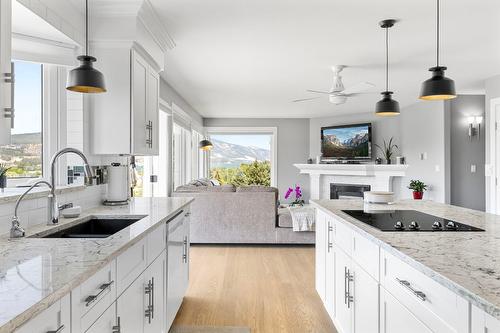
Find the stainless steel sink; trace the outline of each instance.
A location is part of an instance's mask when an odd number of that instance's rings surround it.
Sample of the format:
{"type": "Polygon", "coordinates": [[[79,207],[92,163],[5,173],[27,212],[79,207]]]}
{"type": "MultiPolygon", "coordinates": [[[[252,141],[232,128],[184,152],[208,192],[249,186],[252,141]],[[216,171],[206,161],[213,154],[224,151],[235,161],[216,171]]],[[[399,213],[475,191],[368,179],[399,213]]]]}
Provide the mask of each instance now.
{"type": "Polygon", "coordinates": [[[116,218],[107,216],[97,217],[99,216],[92,216],[82,219],[81,223],[73,224],[66,228],[50,233],[43,233],[31,236],[35,238],[107,238],[132,224],[147,216],[139,216],[135,215],[125,217],[121,216],[116,218]]]}

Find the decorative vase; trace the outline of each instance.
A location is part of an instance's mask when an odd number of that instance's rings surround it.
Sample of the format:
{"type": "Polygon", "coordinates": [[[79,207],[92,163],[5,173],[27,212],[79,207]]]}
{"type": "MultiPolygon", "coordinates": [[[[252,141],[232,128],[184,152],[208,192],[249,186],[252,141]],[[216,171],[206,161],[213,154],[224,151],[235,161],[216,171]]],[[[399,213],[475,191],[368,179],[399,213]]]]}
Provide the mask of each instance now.
{"type": "Polygon", "coordinates": [[[4,174],[0,176],[0,188],[3,193],[4,189],[5,188],[7,187],[7,178],[5,174],[4,174]]]}
{"type": "Polygon", "coordinates": [[[392,159],[386,159],[386,164],[390,165],[392,163],[391,160],[392,159]]]}
{"type": "Polygon", "coordinates": [[[413,193],[413,198],[416,200],[421,200],[423,197],[423,192],[419,192],[415,191],[413,193]]]}

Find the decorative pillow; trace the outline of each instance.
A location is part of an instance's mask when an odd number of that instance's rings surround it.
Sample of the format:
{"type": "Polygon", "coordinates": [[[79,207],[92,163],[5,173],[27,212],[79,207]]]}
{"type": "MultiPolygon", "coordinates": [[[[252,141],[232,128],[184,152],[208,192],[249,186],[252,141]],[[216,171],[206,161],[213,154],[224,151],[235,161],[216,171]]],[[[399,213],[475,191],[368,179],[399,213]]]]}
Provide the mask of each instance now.
{"type": "Polygon", "coordinates": [[[197,179],[193,180],[186,185],[203,186],[213,186],[213,184],[210,179],[206,178],[199,178],[201,179],[197,179]]]}
{"type": "Polygon", "coordinates": [[[212,179],[210,180],[213,186],[219,186],[221,185],[219,181],[216,179],[212,179]]]}
{"type": "Polygon", "coordinates": [[[182,186],[178,186],[175,190],[175,192],[198,192],[201,187],[200,187],[193,185],[180,185],[182,186]]]}

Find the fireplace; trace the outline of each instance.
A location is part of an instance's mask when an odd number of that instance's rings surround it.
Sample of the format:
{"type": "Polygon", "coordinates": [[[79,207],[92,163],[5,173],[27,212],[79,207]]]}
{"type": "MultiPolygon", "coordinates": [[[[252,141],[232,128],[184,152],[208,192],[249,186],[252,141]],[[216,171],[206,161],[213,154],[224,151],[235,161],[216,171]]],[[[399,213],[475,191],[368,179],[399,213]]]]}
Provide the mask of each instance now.
{"type": "Polygon", "coordinates": [[[347,184],[331,183],[330,186],[330,199],[362,199],[364,191],[370,191],[371,187],[370,185],[347,184]]]}

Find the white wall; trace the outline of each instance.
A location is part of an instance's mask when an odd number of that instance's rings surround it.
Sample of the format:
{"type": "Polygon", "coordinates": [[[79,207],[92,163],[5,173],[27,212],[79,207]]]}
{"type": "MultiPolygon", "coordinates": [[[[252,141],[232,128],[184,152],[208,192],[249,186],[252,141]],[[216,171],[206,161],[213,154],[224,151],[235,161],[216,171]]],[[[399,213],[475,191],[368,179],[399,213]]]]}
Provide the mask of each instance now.
{"type": "MultiPolygon", "coordinates": [[[[491,147],[491,138],[495,136],[491,129],[488,125],[492,116],[491,115],[492,111],[490,107],[491,99],[500,97],[500,75],[497,75],[486,80],[485,83],[485,116],[484,127],[485,131],[486,147],[485,160],[486,168],[491,170],[494,165],[490,151],[491,147]]],[[[486,211],[490,213],[492,206],[490,203],[491,197],[489,192],[493,190],[492,181],[492,177],[489,172],[486,172],[485,183],[486,211]]]]}
{"type": "Polygon", "coordinates": [[[447,177],[449,177],[449,172],[447,172],[449,156],[449,127],[444,102],[440,101],[433,102],[427,101],[420,101],[412,105],[401,110],[399,129],[401,134],[402,153],[406,158],[409,167],[407,172],[407,176],[402,179],[401,190],[401,198],[410,198],[412,194],[410,190],[406,188],[411,179],[418,179],[429,185],[428,191],[425,193],[424,198],[440,202],[449,202],[449,193],[447,177]],[[425,155],[423,160],[421,154],[425,155]]]}
{"type": "Polygon", "coordinates": [[[173,103],[180,107],[191,119],[193,127],[200,132],[202,131],[203,123],[203,119],[201,115],[172,87],[162,78],[160,80],[160,98],[171,105],[173,103]]]}

